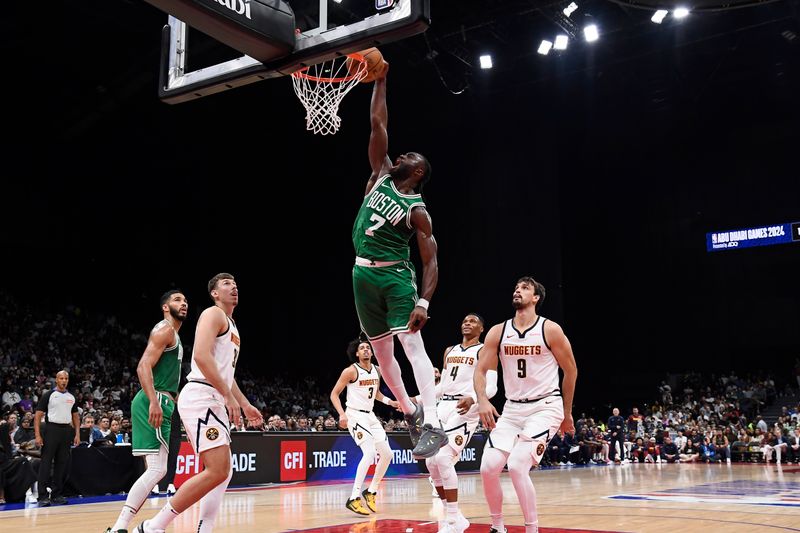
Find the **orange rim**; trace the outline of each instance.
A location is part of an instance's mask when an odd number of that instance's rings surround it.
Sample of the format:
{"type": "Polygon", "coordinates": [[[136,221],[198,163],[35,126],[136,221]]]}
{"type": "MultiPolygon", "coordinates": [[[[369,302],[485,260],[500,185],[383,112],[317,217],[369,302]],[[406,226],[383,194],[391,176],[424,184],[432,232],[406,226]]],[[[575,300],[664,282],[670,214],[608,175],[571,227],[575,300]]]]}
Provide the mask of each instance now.
{"type": "MultiPolygon", "coordinates": [[[[329,77],[321,77],[309,75],[307,72],[310,66],[291,73],[291,76],[294,77],[308,79],[320,83],[339,83],[352,80],[358,76],[358,71],[354,74],[342,77],[337,77],[333,78],[329,77]]],[[[363,55],[356,53],[347,54],[347,57],[360,62],[366,65],[366,60],[363,55]]]]}

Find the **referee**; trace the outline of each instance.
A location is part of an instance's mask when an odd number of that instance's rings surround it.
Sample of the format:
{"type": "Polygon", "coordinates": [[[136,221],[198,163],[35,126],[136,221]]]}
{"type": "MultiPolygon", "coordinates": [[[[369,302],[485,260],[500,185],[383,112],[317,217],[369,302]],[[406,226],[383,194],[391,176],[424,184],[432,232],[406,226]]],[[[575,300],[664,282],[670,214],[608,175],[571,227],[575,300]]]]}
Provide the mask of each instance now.
{"type": "Polygon", "coordinates": [[[69,503],[61,494],[70,460],[70,444],[78,445],[80,441],[79,429],[80,425],[76,399],[67,389],[69,374],[65,369],[56,374],[56,387],[42,395],[37,406],[35,417],[35,436],[36,444],[41,447],[41,460],[38,477],[39,507],[69,503]],[[41,419],[46,416],[44,436],[41,429],[41,419]],[[51,468],[55,459],[54,478],[51,483],[51,468]],[[51,496],[46,492],[49,485],[51,489],[51,496]]]}

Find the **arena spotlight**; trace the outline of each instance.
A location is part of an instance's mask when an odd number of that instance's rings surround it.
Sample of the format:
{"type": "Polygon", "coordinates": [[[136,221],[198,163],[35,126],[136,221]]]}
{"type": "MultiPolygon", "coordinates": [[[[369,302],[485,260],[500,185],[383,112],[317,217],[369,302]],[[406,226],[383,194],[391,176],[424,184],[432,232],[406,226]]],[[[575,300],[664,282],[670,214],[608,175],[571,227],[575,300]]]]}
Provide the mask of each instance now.
{"type": "Polygon", "coordinates": [[[651,18],[651,21],[657,24],[661,24],[668,13],[668,11],[666,10],[657,10],[653,15],[651,18]]]}
{"type": "Polygon", "coordinates": [[[486,54],[479,56],[480,64],[481,68],[484,69],[491,69],[493,65],[491,55],[486,54]]]}
{"type": "Polygon", "coordinates": [[[593,42],[598,40],[599,36],[598,27],[594,24],[588,24],[584,29],[584,37],[587,42],[593,42]]]}
{"type": "Polygon", "coordinates": [[[555,38],[553,48],[557,50],[566,50],[568,43],[568,39],[567,35],[561,34],[555,38]]]}
{"type": "Polygon", "coordinates": [[[542,40],[538,48],[537,52],[542,55],[548,55],[549,52],[553,46],[553,42],[546,40],[542,40]]]}
{"type": "Polygon", "coordinates": [[[570,17],[572,13],[578,9],[578,5],[574,2],[571,2],[567,7],[562,10],[563,14],[567,17],[570,17]]]}
{"type": "Polygon", "coordinates": [[[677,19],[681,19],[686,17],[689,13],[689,9],[684,7],[678,7],[680,8],[676,8],[673,12],[673,17],[677,19]]]}

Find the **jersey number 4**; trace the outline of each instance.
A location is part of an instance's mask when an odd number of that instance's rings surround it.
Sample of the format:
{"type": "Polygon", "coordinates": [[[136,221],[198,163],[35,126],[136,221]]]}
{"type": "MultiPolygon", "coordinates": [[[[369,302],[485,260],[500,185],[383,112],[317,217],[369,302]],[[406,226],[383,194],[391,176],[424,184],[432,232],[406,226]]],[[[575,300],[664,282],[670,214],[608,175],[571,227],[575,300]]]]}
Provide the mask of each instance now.
{"type": "Polygon", "coordinates": [[[451,377],[452,377],[453,381],[455,381],[457,376],[458,370],[461,367],[457,366],[454,366],[450,373],[451,377]]]}

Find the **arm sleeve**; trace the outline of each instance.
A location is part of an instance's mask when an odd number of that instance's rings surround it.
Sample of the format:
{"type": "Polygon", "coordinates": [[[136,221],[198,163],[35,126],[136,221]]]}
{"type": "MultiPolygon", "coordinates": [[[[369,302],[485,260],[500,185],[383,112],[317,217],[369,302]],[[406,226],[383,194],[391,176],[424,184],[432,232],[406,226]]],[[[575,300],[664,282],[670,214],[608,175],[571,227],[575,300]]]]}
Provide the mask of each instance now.
{"type": "Polygon", "coordinates": [[[493,398],[496,394],[498,390],[498,372],[495,370],[487,370],[487,379],[486,394],[489,399],[493,398]]]}

